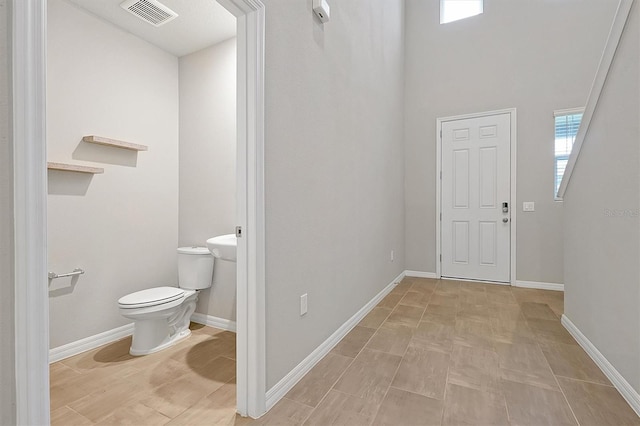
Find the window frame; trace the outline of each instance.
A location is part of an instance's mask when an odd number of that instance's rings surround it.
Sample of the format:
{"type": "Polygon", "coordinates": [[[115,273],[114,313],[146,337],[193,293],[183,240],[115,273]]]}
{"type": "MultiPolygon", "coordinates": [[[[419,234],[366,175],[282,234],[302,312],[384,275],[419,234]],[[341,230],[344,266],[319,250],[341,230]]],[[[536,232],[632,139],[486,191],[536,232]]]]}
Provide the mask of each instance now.
{"type": "MultiPolygon", "coordinates": [[[[558,172],[558,161],[568,161],[571,155],[571,151],[567,154],[559,155],[556,154],[556,140],[555,136],[557,131],[555,122],[557,117],[567,116],[571,115],[582,114],[578,128],[582,125],[582,120],[584,117],[585,107],[576,107],[567,109],[555,110],[553,113],[553,127],[554,131],[553,146],[554,150],[553,163],[553,187],[554,201],[562,202],[563,201],[562,197],[559,197],[558,193],[562,179],[560,179],[560,184],[556,187],[558,172]]],[[[572,143],[572,150],[575,143],[576,134],[572,143]]],[[[565,170],[566,172],[566,165],[565,170]]],[[[564,178],[564,171],[563,176],[564,178]]]]}
{"type": "MultiPolygon", "coordinates": [[[[473,14],[447,21],[444,21],[445,15],[446,4],[453,0],[440,0],[440,25],[448,24],[469,18],[480,15],[484,13],[484,0],[463,0],[469,2],[474,2],[479,3],[479,11],[473,14]]],[[[456,1],[461,1],[459,0],[454,0],[456,1]]]]}

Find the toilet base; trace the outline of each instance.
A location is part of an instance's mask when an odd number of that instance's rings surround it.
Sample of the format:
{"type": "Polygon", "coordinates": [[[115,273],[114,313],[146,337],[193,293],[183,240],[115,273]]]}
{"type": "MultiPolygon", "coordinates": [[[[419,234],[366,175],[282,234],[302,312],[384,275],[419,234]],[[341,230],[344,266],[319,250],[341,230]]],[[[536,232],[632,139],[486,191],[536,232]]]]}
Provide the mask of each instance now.
{"type": "Polygon", "coordinates": [[[149,348],[142,345],[136,349],[133,343],[131,347],[129,353],[133,356],[139,356],[148,355],[165,349],[176,344],[181,341],[187,338],[191,335],[191,330],[187,328],[187,329],[181,332],[176,334],[159,345],[149,348]]]}
{"type": "Polygon", "coordinates": [[[198,293],[196,292],[189,296],[174,310],[161,314],[159,319],[156,314],[151,318],[139,318],[135,320],[132,342],[129,352],[131,356],[141,356],[151,354],[168,348],[187,338],[192,334],[189,328],[190,318],[195,310],[198,293]]]}

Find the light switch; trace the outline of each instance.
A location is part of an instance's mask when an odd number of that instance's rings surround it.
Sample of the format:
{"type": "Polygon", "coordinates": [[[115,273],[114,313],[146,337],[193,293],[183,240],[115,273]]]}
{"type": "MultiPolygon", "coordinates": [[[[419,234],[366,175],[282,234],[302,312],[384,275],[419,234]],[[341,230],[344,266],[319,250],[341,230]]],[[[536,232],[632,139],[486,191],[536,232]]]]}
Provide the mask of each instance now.
{"type": "Polygon", "coordinates": [[[535,210],[535,202],[523,202],[523,211],[526,212],[534,212],[535,210]]]}

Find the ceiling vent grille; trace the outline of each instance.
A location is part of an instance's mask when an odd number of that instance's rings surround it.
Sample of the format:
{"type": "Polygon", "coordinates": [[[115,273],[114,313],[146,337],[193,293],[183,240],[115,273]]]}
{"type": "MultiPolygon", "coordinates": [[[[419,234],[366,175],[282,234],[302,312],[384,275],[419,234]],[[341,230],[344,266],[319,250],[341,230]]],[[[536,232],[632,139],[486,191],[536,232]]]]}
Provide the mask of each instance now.
{"type": "Polygon", "coordinates": [[[128,0],[119,5],[124,9],[153,26],[158,27],[176,18],[179,15],[156,0],[128,0]]]}

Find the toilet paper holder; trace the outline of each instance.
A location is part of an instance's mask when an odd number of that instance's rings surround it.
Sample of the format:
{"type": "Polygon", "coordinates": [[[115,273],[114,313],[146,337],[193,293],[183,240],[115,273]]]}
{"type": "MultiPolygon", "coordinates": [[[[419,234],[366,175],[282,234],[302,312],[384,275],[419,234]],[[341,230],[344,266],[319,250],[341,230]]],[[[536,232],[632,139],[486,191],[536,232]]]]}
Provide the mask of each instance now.
{"type": "Polygon", "coordinates": [[[85,272],[82,268],[77,268],[72,271],[72,272],[60,274],[58,274],[54,272],[48,272],[48,277],[50,280],[60,278],[72,276],[76,276],[84,274],[85,272]]]}

